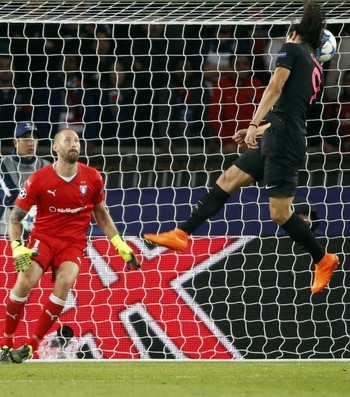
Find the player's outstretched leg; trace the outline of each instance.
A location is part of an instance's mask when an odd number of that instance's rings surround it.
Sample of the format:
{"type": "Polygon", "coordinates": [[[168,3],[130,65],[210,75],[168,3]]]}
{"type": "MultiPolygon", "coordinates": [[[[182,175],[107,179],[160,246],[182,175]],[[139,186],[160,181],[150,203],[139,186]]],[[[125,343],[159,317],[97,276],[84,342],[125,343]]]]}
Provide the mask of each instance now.
{"type": "Polygon", "coordinates": [[[6,346],[2,346],[0,349],[0,364],[7,363],[12,363],[12,361],[10,357],[10,348],[6,346]]]}
{"type": "Polygon", "coordinates": [[[33,351],[32,346],[28,345],[24,344],[26,345],[21,346],[19,349],[10,351],[9,355],[12,362],[17,364],[21,363],[31,357],[32,357],[33,353],[33,351]]]}
{"type": "Polygon", "coordinates": [[[322,291],[326,286],[329,282],[332,275],[334,271],[339,264],[339,260],[338,256],[334,254],[326,253],[320,262],[315,265],[315,271],[313,284],[311,288],[311,292],[315,294],[322,291]]]}
{"type": "Polygon", "coordinates": [[[177,228],[171,231],[158,234],[144,234],[144,238],[153,244],[166,247],[175,251],[180,251],[178,252],[184,251],[187,247],[189,235],[181,229],[177,228]]]}

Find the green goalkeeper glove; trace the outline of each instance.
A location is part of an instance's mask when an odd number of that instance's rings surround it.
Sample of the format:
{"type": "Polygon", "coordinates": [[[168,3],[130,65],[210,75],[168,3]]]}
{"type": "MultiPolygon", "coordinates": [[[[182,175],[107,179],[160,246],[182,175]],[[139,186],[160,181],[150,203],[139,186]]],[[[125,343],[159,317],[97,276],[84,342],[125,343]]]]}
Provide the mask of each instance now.
{"type": "Polygon", "coordinates": [[[128,244],[124,242],[120,235],[115,235],[111,240],[111,242],[119,254],[124,260],[127,264],[128,269],[130,270],[132,265],[135,269],[137,269],[141,268],[141,264],[138,260],[133,251],[128,245],[128,244]]]}
{"type": "Polygon", "coordinates": [[[36,256],[40,255],[36,252],[22,245],[21,241],[20,240],[16,240],[11,243],[12,252],[14,260],[14,266],[17,272],[24,272],[28,270],[31,266],[32,264],[31,258],[32,256],[36,256]]]}

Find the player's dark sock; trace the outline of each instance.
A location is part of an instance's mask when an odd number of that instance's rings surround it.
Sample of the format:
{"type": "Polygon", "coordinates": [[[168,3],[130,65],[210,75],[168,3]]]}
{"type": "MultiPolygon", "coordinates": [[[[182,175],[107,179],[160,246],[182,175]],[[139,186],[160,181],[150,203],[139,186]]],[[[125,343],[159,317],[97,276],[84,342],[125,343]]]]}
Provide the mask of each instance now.
{"type": "Polygon", "coordinates": [[[217,213],[225,204],[230,196],[230,194],[226,192],[220,187],[216,183],[205,196],[198,202],[189,219],[178,227],[183,230],[190,235],[203,223],[209,218],[217,213]]]}
{"type": "Polygon", "coordinates": [[[297,214],[293,213],[289,220],[281,226],[292,239],[297,243],[306,249],[310,254],[315,262],[318,263],[322,259],[325,254],[324,248],[320,244],[316,239],[313,233],[305,221],[300,218],[297,214]]]}

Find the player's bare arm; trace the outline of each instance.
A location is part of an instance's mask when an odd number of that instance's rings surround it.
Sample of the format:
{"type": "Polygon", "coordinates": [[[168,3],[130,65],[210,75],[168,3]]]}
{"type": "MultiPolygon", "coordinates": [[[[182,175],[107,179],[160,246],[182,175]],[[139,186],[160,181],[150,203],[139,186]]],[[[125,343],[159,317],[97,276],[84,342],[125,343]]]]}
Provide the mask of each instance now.
{"type": "Polygon", "coordinates": [[[22,245],[21,239],[22,227],[21,222],[28,212],[15,205],[10,214],[9,223],[9,236],[11,241],[12,255],[14,259],[14,266],[17,272],[22,273],[26,272],[32,265],[31,256],[38,256],[38,253],[22,245]]]}
{"type": "Polygon", "coordinates": [[[21,237],[22,229],[22,225],[21,223],[24,218],[27,214],[27,211],[26,211],[15,205],[12,210],[10,214],[9,223],[8,228],[9,226],[9,236],[11,241],[19,240],[21,237]]]}
{"type": "MultiPolygon", "coordinates": [[[[244,142],[248,129],[249,128],[246,128],[238,130],[235,134],[234,134],[232,138],[237,145],[241,146],[245,146],[245,140],[244,142]]],[[[259,126],[256,131],[256,136],[262,136],[265,131],[271,126],[271,123],[266,123],[266,124],[259,126]]]]}
{"type": "Polygon", "coordinates": [[[100,202],[99,204],[95,205],[93,212],[94,217],[97,223],[100,228],[110,241],[115,248],[119,255],[124,259],[127,264],[128,269],[131,269],[132,265],[136,269],[141,268],[141,264],[135,255],[133,251],[128,245],[122,238],[119,234],[119,232],[112,219],[106,207],[104,202],[100,202]]]}
{"type": "Polygon", "coordinates": [[[278,67],[275,72],[264,92],[261,100],[256,111],[249,127],[246,134],[245,141],[248,147],[253,148],[257,148],[256,135],[257,137],[257,128],[262,121],[278,100],[282,92],[282,90],[290,74],[290,70],[282,67],[278,67]]]}
{"type": "Polygon", "coordinates": [[[95,220],[100,229],[101,229],[108,239],[111,240],[115,235],[119,234],[119,232],[112,219],[108,211],[104,202],[103,201],[94,206],[93,215],[95,220]]]}

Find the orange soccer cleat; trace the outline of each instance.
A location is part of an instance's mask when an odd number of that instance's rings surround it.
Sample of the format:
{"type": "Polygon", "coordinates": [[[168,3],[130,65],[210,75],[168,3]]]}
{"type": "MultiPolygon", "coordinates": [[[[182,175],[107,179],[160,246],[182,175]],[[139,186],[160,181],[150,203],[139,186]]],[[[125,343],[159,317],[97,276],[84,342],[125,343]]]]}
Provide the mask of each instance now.
{"type": "Polygon", "coordinates": [[[329,282],[332,275],[335,269],[339,263],[339,259],[337,255],[333,254],[326,253],[320,262],[315,265],[315,272],[313,284],[311,288],[311,292],[315,294],[322,291],[329,282]]]}
{"type": "Polygon", "coordinates": [[[158,234],[144,234],[144,238],[153,244],[166,247],[175,251],[180,251],[178,252],[184,251],[187,247],[188,240],[189,236],[186,232],[178,228],[171,231],[158,234]]]}

